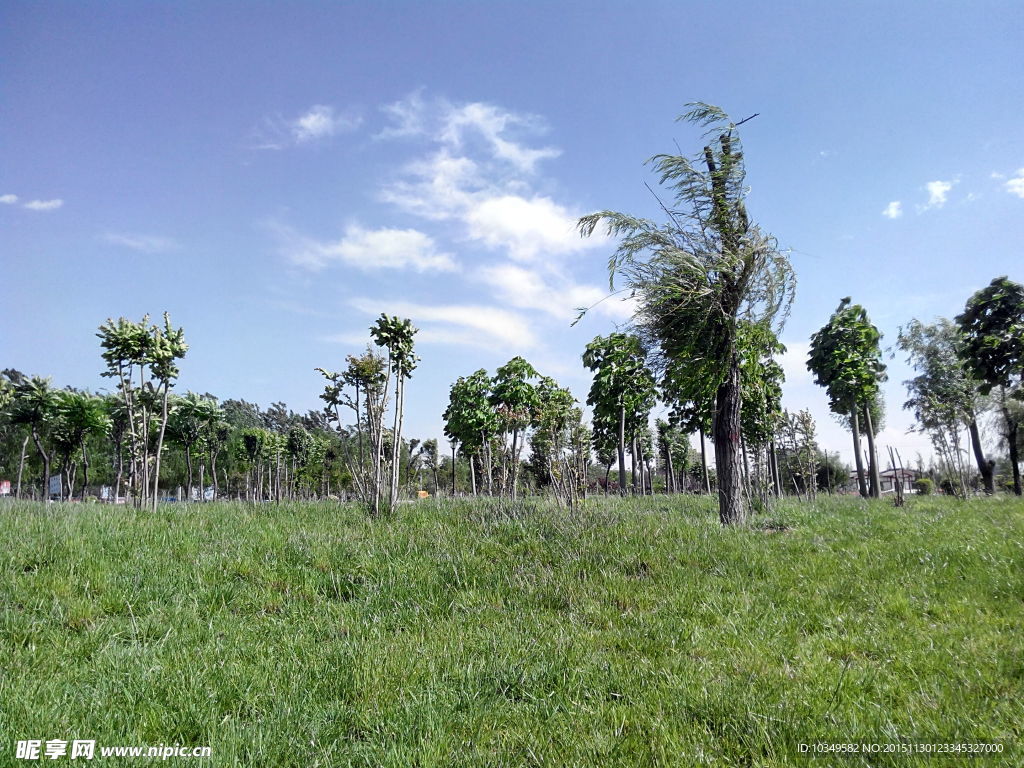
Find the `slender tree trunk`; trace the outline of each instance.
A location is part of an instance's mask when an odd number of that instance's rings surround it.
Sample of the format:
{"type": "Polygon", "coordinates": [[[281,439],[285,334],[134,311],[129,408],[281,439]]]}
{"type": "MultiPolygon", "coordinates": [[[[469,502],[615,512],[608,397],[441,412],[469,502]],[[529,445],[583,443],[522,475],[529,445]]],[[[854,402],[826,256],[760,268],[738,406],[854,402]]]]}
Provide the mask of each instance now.
{"type": "Polygon", "coordinates": [[[471,492],[474,497],[478,495],[476,479],[475,459],[477,458],[471,454],[469,456],[469,464],[471,484],[471,492]]]}
{"type": "Polygon", "coordinates": [[[456,445],[454,441],[452,444],[452,496],[454,497],[456,494],[456,445]]]}
{"type": "Polygon", "coordinates": [[[631,464],[630,469],[631,491],[633,495],[637,495],[638,491],[637,484],[637,458],[636,449],[637,445],[635,437],[630,440],[630,456],[631,464]]]}
{"type": "Polygon", "coordinates": [[[1018,496],[1022,496],[1022,490],[1021,477],[1019,463],[1018,440],[1019,424],[1012,416],[1009,410],[1004,405],[1003,409],[1003,413],[1007,429],[1006,433],[1008,442],[1009,458],[1013,480],[1014,494],[1018,496]]]}
{"type": "Polygon", "coordinates": [[[514,502],[517,497],[518,457],[517,442],[519,434],[519,430],[515,429],[512,436],[511,467],[511,498],[514,502]]]}
{"type": "Polygon", "coordinates": [[[769,441],[768,453],[769,473],[772,484],[772,488],[773,494],[777,497],[781,497],[781,488],[777,460],[777,454],[775,440],[769,441]]]}
{"type": "Polygon", "coordinates": [[[983,482],[984,489],[986,494],[990,495],[994,494],[994,463],[987,459],[984,454],[981,442],[979,428],[976,419],[972,413],[968,427],[973,452],[977,466],[983,482]]]}
{"type": "Polygon", "coordinates": [[[666,493],[671,494],[675,492],[675,476],[674,472],[671,451],[670,447],[666,452],[665,472],[666,474],[666,493]]]}
{"type": "Polygon", "coordinates": [[[26,435],[23,441],[20,457],[15,497],[20,500],[21,494],[23,472],[26,459],[27,447],[28,443],[31,438],[31,435],[26,435]]]}
{"type": "Polygon", "coordinates": [[[187,469],[188,487],[186,494],[186,501],[191,501],[191,492],[193,484],[193,472],[191,458],[191,450],[189,445],[185,445],[185,453],[187,469]]]}
{"type": "Polygon", "coordinates": [[[868,498],[868,492],[861,451],[859,420],[856,407],[855,406],[851,412],[851,428],[854,446],[854,453],[858,484],[858,489],[861,497],[868,498]]]}
{"type": "Polygon", "coordinates": [[[881,486],[874,435],[874,431],[869,406],[864,406],[863,412],[865,419],[865,423],[868,448],[869,462],[870,494],[872,498],[881,498],[881,486]]]}
{"type": "Polygon", "coordinates": [[[718,489],[720,520],[723,525],[743,525],[747,518],[747,511],[743,496],[740,460],[739,454],[741,438],[740,413],[741,399],[739,361],[737,353],[732,350],[729,371],[717,391],[713,428],[716,471],[718,489]]]}
{"type": "Polygon", "coordinates": [[[88,474],[89,464],[86,443],[84,439],[81,442],[81,448],[83,463],[83,483],[81,497],[82,502],[85,502],[89,480],[88,474]]]}
{"type": "Polygon", "coordinates": [[[624,496],[627,488],[625,465],[625,406],[620,407],[617,451],[618,459],[619,494],[624,496]]]}
{"type": "Polygon", "coordinates": [[[700,433],[701,457],[702,473],[704,489],[704,493],[710,494],[711,490],[710,483],[710,479],[707,462],[706,445],[705,433],[702,426],[699,431],[700,433]]]}
{"type": "Polygon", "coordinates": [[[34,425],[31,432],[33,441],[42,460],[43,464],[43,501],[49,500],[49,479],[51,468],[51,458],[44,448],[40,437],[34,425]]]}

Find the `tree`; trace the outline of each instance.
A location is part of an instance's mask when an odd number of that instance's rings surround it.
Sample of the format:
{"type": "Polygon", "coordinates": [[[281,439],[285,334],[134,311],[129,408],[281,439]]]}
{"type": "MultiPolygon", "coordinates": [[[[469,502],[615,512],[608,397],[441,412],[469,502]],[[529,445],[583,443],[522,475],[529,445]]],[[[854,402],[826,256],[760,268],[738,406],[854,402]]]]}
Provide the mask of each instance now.
{"type": "MultiPolygon", "coordinates": [[[[183,397],[173,399],[167,426],[169,438],[182,447],[185,453],[187,473],[187,485],[186,498],[191,498],[194,477],[192,459],[193,450],[198,446],[205,434],[210,434],[209,426],[219,420],[219,407],[212,399],[189,392],[183,397]]],[[[200,498],[202,498],[202,488],[200,488],[200,498]]]]}
{"type": "Polygon", "coordinates": [[[679,377],[697,397],[680,398],[702,402],[707,391],[714,391],[715,409],[713,426],[720,521],[727,525],[744,524],[748,511],[742,488],[740,465],[741,358],[737,342],[739,321],[781,325],[792,301],[794,284],[791,266],[774,241],[749,220],[744,200],[746,195],[744,158],[735,125],[720,108],[696,102],[681,119],[710,129],[702,152],[692,159],[681,155],[658,154],[649,161],[660,175],[660,182],[672,195],[671,204],[661,204],[667,220],[663,224],[613,211],[600,211],[579,219],[580,232],[587,237],[604,221],[608,234],[622,238],[609,263],[611,281],[622,275],[639,303],[634,323],[659,346],[662,369],[675,366],[686,372],[679,377]]]}
{"type": "Polygon", "coordinates": [[[955,318],[963,335],[961,358],[968,373],[979,381],[978,391],[987,395],[995,388],[999,389],[1015,495],[1022,493],[1019,463],[1018,442],[1019,422],[1007,404],[1008,397],[1018,400],[1024,399],[1024,286],[1003,276],[993,279],[989,285],[975,293],[967,302],[964,312],[955,318]]]}
{"type": "Polygon", "coordinates": [[[149,324],[149,315],[145,315],[138,324],[121,317],[116,322],[109,318],[96,335],[100,338],[107,369],[101,375],[116,379],[128,419],[131,462],[130,480],[136,504],[143,506],[151,498],[152,510],[156,509],[163,442],[167,422],[170,391],[179,373],[176,362],[186,354],[188,347],[184,340],[183,330],[172,327],[168,313],[163,314],[163,327],[149,324]],[[150,453],[151,434],[155,432],[157,438],[154,455],[150,453]],[[150,487],[150,469],[151,457],[153,461],[152,489],[150,487]],[[133,380],[137,374],[139,382],[137,387],[133,380]]]}
{"type": "Polygon", "coordinates": [[[343,372],[331,372],[321,368],[316,369],[329,381],[322,396],[330,419],[336,423],[340,434],[344,434],[339,408],[344,405],[355,411],[357,440],[355,457],[346,441],[344,448],[347,466],[359,498],[373,515],[396,509],[399,491],[401,438],[404,413],[405,380],[410,378],[418,360],[413,353],[413,337],[417,330],[409,320],[382,314],[369,331],[375,344],[386,352],[386,356],[369,349],[362,357],[348,356],[348,369],[343,372]],[[388,435],[385,425],[393,385],[392,429],[388,435]],[[346,392],[347,387],[354,389],[354,397],[346,392]]]}
{"type": "Polygon", "coordinates": [[[35,376],[23,380],[15,386],[11,419],[13,423],[26,426],[30,431],[31,437],[42,462],[43,471],[42,484],[43,500],[49,497],[49,481],[52,459],[52,454],[47,445],[56,416],[59,402],[59,393],[51,388],[50,379],[35,376]]]}
{"type": "Polygon", "coordinates": [[[513,502],[517,497],[517,486],[521,452],[525,439],[521,440],[527,427],[532,423],[540,403],[537,390],[531,380],[538,377],[538,373],[524,358],[517,356],[498,368],[492,381],[489,401],[497,417],[499,438],[502,451],[502,494],[508,492],[513,502]]]}
{"type": "Polygon", "coordinates": [[[583,363],[594,375],[587,402],[593,409],[594,432],[600,442],[594,446],[600,451],[605,435],[616,434],[619,472],[619,492],[624,495],[626,489],[625,448],[627,441],[634,446],[634,470],[636,461],[634,439],[642,428],[646,428],[647,420],[655,399],[654,377],[646,364],[646,357],[638,336],[621,333],[614,333],[606,337],[597,337],[587,346],[583,356],[583,363]]]}
{"type": "Polygon", "coordinates": [[[936,450],[946,463],[950,471],[960,463],[960,430],[966,426],[977,466],[986,494],[994,493],[994,462],[984,457],[977,414],[985,407],[977,392],[979,383],[967,374],[961,356],[962,337],[958,326],[943,317],[927,326],[915,319],[899,331],[897,346],[908,354],[908,362],[918,375],[904,382],[910,396],[903,407],[914,412],[920,430],[929,435],[936,450]]]}
{"type": "Polygon", "coordinates": [[[560,387],[549,377],[542,377],[537,387],[537,405],[532,422],[533,430],[531,446],[536,453],[543,458],[545,473],[559,503],[564,502],[569,509],[575,509],[585,492],[590,440],[589,432],[582,423],[582,411],[573,407],[575,400],[568,389],[560,387]]]}
{"type": "MultiPolygon", "coordinates": [[[[473,461],[475,457],[480,459],[488,493],[491,492],[492,463],[490,459],[490,445],[498,430],[498,420],[490,404],[491,380],[486,370],[480,369],[468,377],[460,377],[450,388],[449,403],[443,415],[445,422],[445,436],[470,458],[470,474],[474,496],[476,492],[475,471],[473,461]]],[[[452,461],[452,493],[456,493],[455,480],[456,462],[452,461]]]]}
{"type": "Polygon", "coordinates": [[[877,458],[874,443],[875,431],[870,407],[879,399],[881,382],[885,380],[885,365],[881,362],[880,333],[870,322],[863,306],[850,304],[851,298],[845,297],[825,325],[813,335],[807,367],[815,375],[815,383],[826,388],[832,412],[849,418],[853,437],[859,489],[862,496],[868,496],[860,450],[860,422],[864,419],[869,448],[870,496],[880,497],[880,486],[877,458]]]}
{"type": "MultiPolygon", "coordinates": [[[[74,484],[75,466],[70,459],[76,452],[80,454],[83,468],[82,498],[84,500],[89,481],[89,457],[87,441],[90,437],[98,437],[106,435],[110,427],[110,419],[105,410],[103,400],[96,396],[85,392],[71,391],[58,392],[53,432],[54,446],[62,461],[62,470],[67,483],[67,499],[74,497],[74,484]]],[[[65,485],[62,479],[62,490],[65,485]]]]}

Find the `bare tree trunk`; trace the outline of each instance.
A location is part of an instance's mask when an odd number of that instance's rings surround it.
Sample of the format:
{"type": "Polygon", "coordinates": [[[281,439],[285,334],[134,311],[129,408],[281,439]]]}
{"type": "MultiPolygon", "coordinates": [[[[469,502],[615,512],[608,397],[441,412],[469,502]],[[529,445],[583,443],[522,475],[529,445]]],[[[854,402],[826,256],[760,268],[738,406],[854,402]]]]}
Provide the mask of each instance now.
{"type": "Polygon", "coordinates": [[[189,445],[185,445],[185,453],[187,469],[187,475],[188,481],[186,495],[186,501],[191,501],[191,492],[193,484],[193,472],[191,458],[191,450],[189,445]]]}
{"type": "Polygon", "coordinates": [[[477,490],[476,476],[475,461],[475,456],[471,454],[469,457],[469,464],[471,484],[471,491],[473,496],[476,497],[478,493],[477,490]]]}
{"type": "Polygon", "coordinates": [[[983,482],[985,493],[989,495],[994,494],[994,462],[987,459],[984,454],[981,442],[979,428],[976,419],[972,413],[969,425],[968,424],[973,453],[977,466],[983,482]]]}
{"type": "Polygon", "coordinates": [[[851,412],[851,428],[854,446],[854,453],[858,484],[858,489],[861,497],[868,498],[868,492],[861,452],[859,421],[856,406],[851,412]]]}
{"type": "Polygon", "coordinates": [[[27,434],[24,439],[21,451],[18,471],[15,497],[20,500],[21,494],[23,472],[26,459],[27,446],[31,436],[27,434]]]}
{"type": "Polygon", "coordinates": [[[707,463],[706,446],[705,433],[702,426],[699,430],[700,434],[701,456],[702,472],[704,488],[704,493],[710,494],[711,490],[709,473],[707,463]]]}
{"type": "Polygon", "coordinates": [[[1014,494],[1018,496],[1022,495],[1021,477],[1019,464],[1018,439],[1019,425],[1004,404],[1002,409],[1006,425],[1006,436],[1008,441],[1009,457],[1013,479],[1014,494]]]}
{"type": "Polygon", "coordinates": [[[452,496],[454,497],[456,494],[456,445],[454,441],[452,444],[452,496]]]}
{"type": "Polygon", "coordinates": [[[620,409],[619,420],[618,443],[617,447],[618,457],[619,491],[620,495],[625,495],[626,487],[625,456],[625,407],[621,405],[620,409]]]}
{"type": "Polygon", "coordinates": [[[41,440],[34,425],[31,432],[32,439],[43,462],[43,500],[46,501],[49,497],[49,479],[51,468],[51,458],[44,448],[41,440]]]}
{"type": "Polygon", "coordinates": [[[630,458],[631,462],[630,473],[631,486],[633,495],[637,495],[637,455],[636,451],[637,443],[635,437],[630,440],[630,458]]]}
{"type": "Polygon", "coordinates": [[[742,525],[747,521],[747,511],[743,496],[739,451],[741,438],[740,415],[741,396],[738,354],[732,350],[729,371],[717,391],[713,428],[720,517],[722,525],[742,525]]]}
{"type": "Polygon", "coordinates": [[[82,502],[85,502],[89,480],[88,479],[89,462],[85,440],[81,440],[81,448],[83,463],[83,482],[81,498],[82,502]]]}
{"type": "Polygon", "coordinates": [[[871,419],[869,406],[864,406],[863,412],[864,412],[866,432],[868,447],[869,464],[868,468],[870,483],[870,494],[872,498],[881,498],[881,485],[874,436],[874,431],[871,419]]]}
{"type": "Polygon", "coordinates": [[[519,429],[513,430],[511,458],[512,465],[511,470],[511,498],[514,502],[517,497],[518,458],[517,443],[519,435],[519,429]]]}

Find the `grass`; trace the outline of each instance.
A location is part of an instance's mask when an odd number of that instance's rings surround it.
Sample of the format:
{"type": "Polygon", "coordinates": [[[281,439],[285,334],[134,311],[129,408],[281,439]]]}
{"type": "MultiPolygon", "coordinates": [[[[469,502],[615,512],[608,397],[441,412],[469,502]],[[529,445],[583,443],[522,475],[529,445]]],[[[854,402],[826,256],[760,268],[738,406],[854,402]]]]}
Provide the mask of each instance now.
{"type": "MultiPolygon", "coordinates": [[[[984,765],[1019,765],[1024,716],[1024,504],[1012,498],[959,502],[916,497],[906,509],[852,499],[824,499],[812,505],[787,502],[743,530],[721,530],[710,498],[595,500],[577,516],[540,502],[512,510],[487,502],[419,502],[389,519],[369,520],[356,509],[332,504],[165,506],[155,513],[88,505],[5,504],[0,513],[0,765],[26,765],[13,757],[16,739],[95,739],[99,745],[165,744],[210,745],[217,766],[672,766],[901,765],[923,761],[896,756],[811,758],[798,752],[800,742],[1002,742],[1006,751],[984,765]]],[[[929,767],[960,762],[931,757],[929,767]]]]}

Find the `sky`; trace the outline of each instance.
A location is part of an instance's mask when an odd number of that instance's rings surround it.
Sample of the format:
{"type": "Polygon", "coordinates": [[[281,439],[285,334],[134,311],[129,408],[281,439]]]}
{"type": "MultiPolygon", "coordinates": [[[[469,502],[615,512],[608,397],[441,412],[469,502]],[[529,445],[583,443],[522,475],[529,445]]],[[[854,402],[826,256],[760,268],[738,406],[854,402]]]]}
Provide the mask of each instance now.
{"type": "MultiPolygon", "coordinates": [[[[659,218],[646,159],[655,153],[700,150],[700,130],[674,120],[695,100],[719,105],[737,120],[759,114],[742,127],[751,217],[789,253],[799,286],[784,330],[785,407],[812,411],[822,447],[851,461],[850,437],[828,414],[827,398],[805,369],[809,339],[846,295],[863,304],[891,347],[902,324],[958,314],[969,295],[1000,274],[1024,281],[1024,47],[1024,5],[1018,2],[695,3],[669,2],[60,2],[7,0],[0,13],[0,366],[52,377],[56,385],[105,389],[96,329],[108,317],[170,314],[190,345],[177,388],[304,410],[321,407],[322,380],[313,368],[339,369],[368,342],[368,327],[382,311],[412,318],[421,362],[407,389],[406,435],[441,438],[449,385],[457,378],[521,355],[585,401],[590,379],[579,358],[589,340],[629,322],[631,305],[608,295],[607,261],[615,244],[604,237],[581,239],[574,228],[579,215],[608,208],[659,218]],[[575,308],[594,307],[574,328],[575,308]]],[[[910,456],[931,451],[902,406],[909,371],[899,351],[888,354],[887,425],[880,442],[910,456]]]]}

